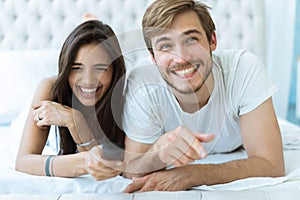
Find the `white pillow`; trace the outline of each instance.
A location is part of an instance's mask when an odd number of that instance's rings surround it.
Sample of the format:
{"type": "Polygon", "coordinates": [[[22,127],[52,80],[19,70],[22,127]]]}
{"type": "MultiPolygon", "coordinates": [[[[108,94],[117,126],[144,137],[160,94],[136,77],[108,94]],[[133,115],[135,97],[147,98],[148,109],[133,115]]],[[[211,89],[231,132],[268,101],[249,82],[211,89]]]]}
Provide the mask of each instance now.
{"type": "Polygon", "coordinates": [[[10,50],[6,51],[0,50],[0,92],[1,96],[0,101],[0,124],[9,124],[20,112],[26,103],[31,101],[35,91],[38,84],[43,78],[52,76],[57,74],[58,67],[57,66],[59,53],[59,49],[42,49],[40,50],[30,50],[18,51],[10,50]]]}

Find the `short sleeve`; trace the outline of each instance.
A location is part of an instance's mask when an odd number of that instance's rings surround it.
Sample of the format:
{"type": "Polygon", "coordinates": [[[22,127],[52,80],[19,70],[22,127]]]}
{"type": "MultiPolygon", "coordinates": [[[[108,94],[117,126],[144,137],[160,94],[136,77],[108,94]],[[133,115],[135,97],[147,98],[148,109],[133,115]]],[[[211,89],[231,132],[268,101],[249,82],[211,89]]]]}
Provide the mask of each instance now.
{"type": "Polygon", "coordinates": [[[150,144],[154,143],[163,132],[163,120],[162,106],[160,105],[158,95],[162,92],[157,91],[163,86],[156,80],[157,75],[160,76],[160,75],[152,72],[147,69],[138,69],[131,72],[127,79],[127,85],[124,93],[125,97],[124,113],[123,120],[123,129],[126,133],[127,137],[135,141],[143,143],[150,144]]]}
{"type": "Polygon", "coordinates": [[[247,113],[255,109],[265,101],[274,95],[279,88],[271,81],[269,77],[266,69],[264,65],[260,59],[252,53],[248,52],[244,52],[241,56],[237,64],[236,72],[233,79],[232,84],[232,93],[231,91],[234,106],[237,110],[237,115],[242,115],[247,113]]]}

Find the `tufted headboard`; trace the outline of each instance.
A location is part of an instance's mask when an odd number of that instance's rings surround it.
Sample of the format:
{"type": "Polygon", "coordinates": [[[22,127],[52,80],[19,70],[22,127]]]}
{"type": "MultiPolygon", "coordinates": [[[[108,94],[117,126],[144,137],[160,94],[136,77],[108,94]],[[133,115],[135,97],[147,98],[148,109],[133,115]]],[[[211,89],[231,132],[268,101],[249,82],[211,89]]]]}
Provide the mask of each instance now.
{"type": "Polygon", "coordinates": [[[236,48],[244,48],[254,53],[259,56],[263,60],[265,60],[265,53],[266,49],[265,44],[265,25],[264,4],[264,0],[206,0],[207,4],[211,5],[212,9],[212,16],[215,21],[218,40],[218,44],[217,45],[219,49],[236,48]]]}
{"type": "MultiPolygon", "coordinates": [[[[64,40],[71,30],[82,21],[82,15],[87,12],[91,12],[97,15],[103,21],[111,26],[117,34],[122,34],[123,37],[130,35],[121,33],[141,28],[141,19],[145,8],[154,0],[41,0],[0,0],[0,50],[14,49],[18,50],[31,49],[60,48],[64,40]]],[[[202,0],[212,7],[212,15],[216,22],[218,42],[218,48],[245,48],[259,55],[263,60],[265,56],[264,35],[264,26],[263,1],[259,0],[202,0]]],[[[130,38],[129,42],[133,40],[136,41],[136,38],[130,38]]],[[[126,38],[122,38],[123,43],[126,38]]]]}
{"type": "MultiPolygon", "coordinates": [[[[0,123],[8,123],[19,113],[21,108],[31,99],[37,84],[42,78],[56,74],[59,51],[66,37],[78,24],[82,22],[82,15],[88,12],[93,13],[101,20],[110,25],[118,36],[125,59],[128,68],[132,67],[137,59],[143,58],[149,55],[145,47],[141,32],[141,21],[145,8],[154,0],[0,0],[0,94],[10,94],[2,96],[0,100],[0,123]]],[[[230,48],[242,48],[247,49],[255,53],[264,60],[265,56],[264,29],[264,4],[262,0],[202,0],[212,8],[211,12],[216,24],[219,49],[230,48]]]]}

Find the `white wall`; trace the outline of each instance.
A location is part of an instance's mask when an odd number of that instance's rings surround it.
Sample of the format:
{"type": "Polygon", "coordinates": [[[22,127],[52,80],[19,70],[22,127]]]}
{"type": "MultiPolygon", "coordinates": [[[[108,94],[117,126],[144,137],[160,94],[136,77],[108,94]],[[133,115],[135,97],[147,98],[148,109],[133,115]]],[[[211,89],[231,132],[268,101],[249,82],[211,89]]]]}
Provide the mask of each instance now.
{"type": "Polygon", "coordinates": [[[296,0],[265,0],[266,26],[266,62],[267,67],[273,81],[278,85],[279,89],[277,93],[274,97],[274,103],[276,111],[278,116],[285,118],[287,117],[288,105],[290,86],[291,73],[294,42],[294,31],[296,11],[296,0]]]}

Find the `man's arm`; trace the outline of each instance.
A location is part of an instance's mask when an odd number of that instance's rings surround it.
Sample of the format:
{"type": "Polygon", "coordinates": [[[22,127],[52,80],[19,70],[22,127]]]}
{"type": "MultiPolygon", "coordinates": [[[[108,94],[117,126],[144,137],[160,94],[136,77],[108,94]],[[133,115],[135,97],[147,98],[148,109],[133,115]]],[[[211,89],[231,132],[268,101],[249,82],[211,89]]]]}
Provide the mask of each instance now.
{"type": "Polygon", "coordinates": [[[179,127],[174,130],[166,133],[161,136],[154,144],[143,144],[132,140],[126,137],[125,142],[125,154],[126,168],[123,173],[125,177],[129,178],[136,177],[140,177],[150,173],[164,169],[170,164],[176,167],[183,166],[196,160],[206,158],[207,153],[203,146],[202,147],[202,142],[209,142],[213,140],[214,136],[213,134],[193,133],[188,129],[184,127],[179,127]]]}
{"type": "Polygon", "coordinates": [[[134,141],[126,137],[125,140],[125,155],[124,159],[126,162],[126,168],[123,173],[123,176],[129,178],[136,177],[140,177],[150,173],[150,172],[157,171],[160,169],[164,169],[166,165],[161,161],[158,158],[158,152],[151,152],[149,151],[153,148],[151,144],[145,144],[134,141]]]}
{"type": "Polygon", "coordinates": [[[170,191],[177,190],[185,190],[193,186],[218,184],[227,183],[236,180],[251,177],[274,177],[283,176],[285,172],[281,136],[271,98],[270,98],[254,110],[240,117],[241,131],[244,145],[249,159],[237,160],[228,162],[221,164],[192,164],[181,167],[154,173],[142,178],[136,180],[125,189],[125,192],[133,192],[138,190],[142,191],[159,190],[166,190],[170,191]]]}

